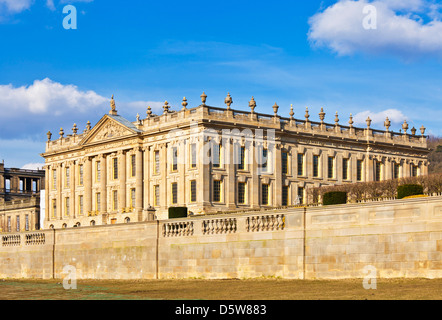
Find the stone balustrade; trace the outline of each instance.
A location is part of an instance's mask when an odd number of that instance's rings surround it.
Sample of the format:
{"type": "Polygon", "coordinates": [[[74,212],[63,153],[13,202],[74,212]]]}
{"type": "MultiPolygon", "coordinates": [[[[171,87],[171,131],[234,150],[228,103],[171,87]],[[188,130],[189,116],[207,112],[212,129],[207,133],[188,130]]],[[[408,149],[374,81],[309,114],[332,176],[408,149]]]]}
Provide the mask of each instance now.
{"type": "Polygon", "coordinates": [[[202,223],[202,233],[205,235],[216,234],[220,234],[235,233],[237,230],[237,219],[235,218],[227,218],[223,219],[219,219],[205,220],[202,223]]]}
{"type": "Polygon", "coordinates": [[[8,235],[2,236],[2,246],[5,247],[16,246],[20,246],[21,244],[21,235],[17,234],[19,235],[8,235]]]}
{"type": "Polygon", "coordinates": [[[25,237],[25,244],[28,245],[41,245],[45,244],[46,236],[46,234],[44,233],[34,233],[30,234],[26,234],[25,237]]]}
{"type": "Polygon", "coordinates": [[[261,216],[253,216],[246,219],[246,228],[247,232],[256,232],[269,231],[284,230],[285,226],[285,215],[265,215],[261,216]]]}
{"type": "Polygon", "coordinates": [[[4,247],[19,246],[38,245],[44,245],[46,242],[46,233],[44,232],[39,232],[37,233],[32,233],[10,234],[6,234],[1,236],[2,246],[4,247]]]}
{"type": "Polygon", "coordinates": [[[175,237],[192,236],[194,233],[194,222],[178,222],[176,223],[165,223],[163,226],[163,236],[166,237],[175,237]]]}
{"type": "MultiPolygon", "coordinates": [[[[151,115],[145,119],[133,122],[134,125],[141,131],[139,135],[153,133],[157,133],[159,129],[164,130],[172,130],[189,124],[189,122],[214,122],[221,121],[225,124],[234,126],[238,125],[253,126],[260,128],[274,129],[285,132],[297,134],[304,134],[310,136],[322,135],[328,138],[333,138],[361,140],[369,140],[373,142],[386,143],[400,145],[413,146],[427,148],[427,137],[424,133],[426,128],[421,129],[422,135],[416,135],[417,130],[413,128],[412,133],[377,130],[369,128],[359,128],[352,125],[352,117],[350,126],[342,125],[338,123],[333,124],[322,122],[311,121],[307,119],[303,120],[272,115],[206,106],[205,104],[192,109],[186,109],[179,111],[170,111],[161,115],[151,115]]],[[[46,152],[57,151],[77,147],[80,141],[90,132],[86,129],[85,132],[77,135],[60,136],[58,140],[47,140],[46,152]]]]}

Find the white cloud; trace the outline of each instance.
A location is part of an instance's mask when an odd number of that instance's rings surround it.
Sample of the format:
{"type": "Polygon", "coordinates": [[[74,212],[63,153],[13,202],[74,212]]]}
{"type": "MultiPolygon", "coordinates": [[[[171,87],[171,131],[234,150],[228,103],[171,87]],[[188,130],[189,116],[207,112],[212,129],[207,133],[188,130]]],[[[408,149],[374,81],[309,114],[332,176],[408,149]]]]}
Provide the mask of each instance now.
{"type": "MultiPolygon", "coordinates": [[[[35,3],[35,0],[0,0],[0,17],[3,15],[7,15],[16,14],[28,9],[35,3]]],[[[93,2],[95,0],[60,0],[59,3],[60,4],[87,3],[93,2]]],[[[46,0],[46,7],[52,11],[56,11],[56,6],[53,0],[46,0]]]]}
{"type": "Polygon", "coordinates": [[[419,11],[423,10],[426,4],[426,0],[382,0],[381,2],[385,3],[390,9],[395,10],[408,10],[419,11]]]}
{"type": "MultiPolygon", "coordinates": [[[[59,128],[63,127],[67,135],[75,122],[82,133],[88,119],[94,125],[110,108],[110,97],[106,98],[91,90],[80,90],[77,86],[70,84],[65,85],[47,78],[42,80],[36,80],[30,85],[17,87],[10,84],[0,86],[0,160],[4,158],[8,166],[33,168],[42,166],[40,154],[45,150],[46,132],[51,131],[56,139],[59,128]]],[[[121,114],[128,117],[128,120],[134,121],[137,113],[145,119],[147,106],[150,105],[155,113],[162,109],[163,103],[151,101],[138,101],[132,102],[120,101],[116,96],[117,111],[121,114]]]]}
{"type": "Polygon", "coordinates": [[[27,164],[23,165],[21,169],[32,170],[42,170],[42,169],[44,165],[44,163],[29,163],[27,164]]]}
{"type": "Polygon", "coordinates": [[[387,116],[392,123],[393,124],[402,124],[406,120],[408,120],[407,116],[404,115],[401,110],[393,109],[384,110],[379,112],[365,111],[360,112],[354,115],[354,119],[355,125],[361,125],[366,126],[366,121],[369,116],[372,121],[372,125],[383,126],[387,116]]]}
{"type": "MultiPolygon", "coordinates": [[[[80,90],[77,86],[70,84],[65,85],[47,78],[42,80],[35,80],[32,85],[27,86],[15,87],[11,84],[5,85],[0,85],[0,108],[3,119],[7,118],[29,116],[53,115],[57,116],[75,113],[93,113],[93,110],[98,111],[110,109],[110,98],[106,98],[91,90],[86,91],[80,90]]],[[[120,101],[115,97],[118,111],[135,111],[141,114],[149,105],[155,111],[162,110],[163,102],[151,101],[134,101],[130,102],[120,101]]]]}
{"type": "Polygon", "coordinates": [[[67,113],[74,109],[77,111],[83,112],[93,108],[101,107],[111,99],[103,97],[92,91],[80,91],[76,85],[65,85],[58,83],[47,78],[42,80],[35,80],[33,84],[29,86],[14,87],[12,84],[6,85],[0,85],[0,109],[3,117],[23,115],[23,112],[35,114],[52,114],[59,115],[67,113]]]}
{"type": "Polygon", "coordinates": [[[47,0],[46,5],[50,10],[55,11],[56,9],[54,4],[54,0],[47,0]]]}
{"type": "Polygon", "coordinates": [[[378,0],[374,1],[362,0],[355,1],[342,0],[310,18],[310,28],[308,36],[310,41],[314,46],[330,48],[339,55],[349,55],[359,52],[371,54],[380,54],[387,53],[397,55],[407,59],[422,55],[430,55],[442,57],[442,22],[436,18],[440,16],[440,5],[428,0],[408,0],[404,1],[394,0],[378,0]],[[363,8],[370,4],[376,8],[377,16],[377,28],[368,30],[363,27],[363,22],[367,15],[363,13],[363,8]]]}
{"type": "Polygon", "coordinates": [[[0,14],[3,13],[18,13],[30,8],[33,2],[33,0],[0,0],[0,14]]]}

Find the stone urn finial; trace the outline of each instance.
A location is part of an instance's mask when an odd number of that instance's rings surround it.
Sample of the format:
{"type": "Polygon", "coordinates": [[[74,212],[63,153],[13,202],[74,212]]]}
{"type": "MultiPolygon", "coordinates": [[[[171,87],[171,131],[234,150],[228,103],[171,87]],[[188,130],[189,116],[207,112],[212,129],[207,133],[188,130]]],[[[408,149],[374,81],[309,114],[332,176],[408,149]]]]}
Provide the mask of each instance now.
{"type": "Polygon", "coordinates": [[[149,105],[146,112],[147,118],[153,117],[152,116],[152,110],[150,106],[149,105]]]}
{"type": "Polygon", "coordinates": [[[276,118],[279,108],[279,107],[275,101],[275,103],[273,107],[272,106],[274,113],[274,114],[276,118]]]}
{"type": "Polygon", "coordinates": [[[230,106],[233,104],[233,100],[231,96],[230,97],[230,93],[228,93],[227,97],[225,99],[225,103],[227,106],[227,110],[230,110],[230,106]]]}
{"type": "Polygon", "coordinates": [[[412,136],[415,136],[417,131],[417,130],[414,126],[411,130],[412,136]]]}
{"type": "Polygon", "coordinates": [[[422,124],[422,127],[420,129],[422,136],[424,136],[426,131],[426,129],[422,124]]]}
{"type": "Polygon", "coordinates": [[[256,100],[255,102],[253,95],[251,99],[249,102],[249,107],[251,108],[251,112],[252,114],[255,113],[255,109],[257,104],[256,105],[256,100]]]}
{"type": "Polygon", "coordinates": [[[404,132],[404,134],[406,134],[408,129],[409,129],[409,126],[406,120],[405,119],[403,126],[402,124],[402,128],[404,132]]]}
{"type": "Polygon", "coordinates": [[[350,128],[353,128],[354,121],[353,120],[353,116],[351,113],[350,116],[349,122],[350,128]]]}
{"type": "Polygon", "coordinates": [[[307,123],[309,120],[310,115],[309,114],[309,110],[307,106],[306,109],[305,118],[307,123]]]}
{"type": "Polygon", "coordinates": [[[86,130],[87,132],[91,130],[91,125],[90,121],[87,121],[86,130]]]}
{"type": "Polygon", "coordinates": [[[182,108],[183,112],[185,110],[187,110],[188,103],[186,97],[183,97],[183,99],[182,103],[183,109],[182,108]]]}
{"type": "Polygon", "coordinates": [[[385,127],[387,132],[388,132],[391,126],[391,122],[387,116],[385,123],[384,121],[384,125],[385,127]]]}
{"type": "Polygon", "coordinates": [[[321,123],[323,123],[325,118],[326,113],[325,113],[323,108],[321,108],[321,110],[319,114],[319,117],[321,121],[321,123]]]}
{"type": "Polygon", "coordinates": [[[289,115],[290,115],[290,119],[293,120],[294,118],[294,116],[295,112],[294,114],[293,104],[291,104],[291,107],[289,115]]]}
{"type": "Polygon", "coordinates": [[[59,134],[61,139],[62,137],[63,139],[64,133],[64,132],[63,128],[60,128],[59,134]]]}
{"type": "Polygon", "coordinates": [[[169,112],[170,107],[168,101],[165,101],[163,108],[164,112],[163,113],[165,114],[169,112]]]}
{"type": "Polygon", "coordinates": [[[204,91],[203,94],[199,97],[201,97],[202,105],[205,106],[206,104],[207,96],[204,91]]]}
{"type": "Polygon", "coordinates": [[[76,135],[78,131],[78,128],[76,124],[74,123],[72,130],[73,134],[76,135]]]}
{"type": "Polygon", "coordinates": [[[335,125],[338,126],[339,124],[340,119],[339,118],[338,111],[336,111],[335,118],[335,125]]]}
{"type": "Polygon", "coordinates": [[[371,125],[372,121],[369,116],[366,121],[367,127],[369,129],[371,125]]]}
{"type": "Polygon", "coordinates": [[[48,131],[47,134],[48,141],[51,141],[52,134],[51,131],[48,131]]]}

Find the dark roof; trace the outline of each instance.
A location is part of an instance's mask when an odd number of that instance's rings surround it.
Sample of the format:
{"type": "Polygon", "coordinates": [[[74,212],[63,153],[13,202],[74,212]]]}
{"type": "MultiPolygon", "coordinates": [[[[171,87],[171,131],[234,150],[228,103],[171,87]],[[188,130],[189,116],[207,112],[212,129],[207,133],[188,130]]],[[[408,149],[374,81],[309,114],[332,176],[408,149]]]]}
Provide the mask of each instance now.
{"type": "Polygon", "coordinates": [[[133,123],[123,117],[119,115],[107,115],[114,120],[115,120],[126,127],[127,127],[132,130],[138,133],[141,133],[142,131],[138,129],[137,128],[133,123]]]}

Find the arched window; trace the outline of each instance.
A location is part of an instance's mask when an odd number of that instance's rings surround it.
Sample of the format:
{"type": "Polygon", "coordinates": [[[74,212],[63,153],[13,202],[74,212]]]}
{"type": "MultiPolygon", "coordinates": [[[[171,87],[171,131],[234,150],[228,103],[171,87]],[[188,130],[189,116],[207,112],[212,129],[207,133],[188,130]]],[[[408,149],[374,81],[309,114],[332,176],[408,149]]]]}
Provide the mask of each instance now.
{"type": "Polygon", "coordinates": [[[90,223],[91,226],[95,226],[95,222],[93,219],[90,223]]]}
{"type": "Polygon", "coordinates": [[[67,224],[65,222],[62,226],[62,228],[67,228],[67,224]]]}
{"type": "Polygon", "coordinates": [[[126,217],[124,221],[126,222],[124,223],[130,223],[130,218],[128,217],[126,217]]]}

